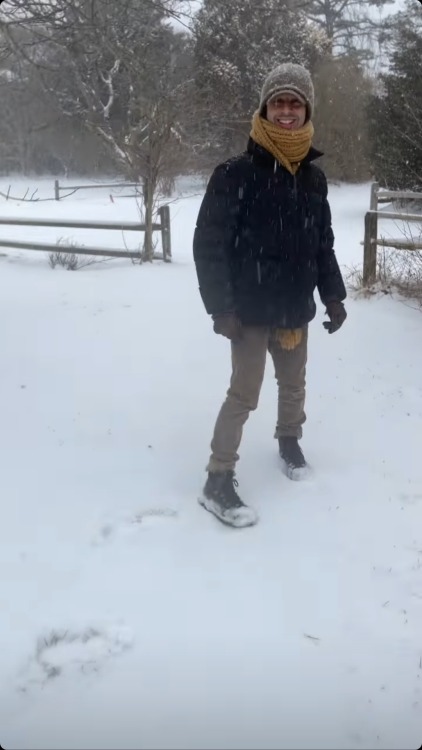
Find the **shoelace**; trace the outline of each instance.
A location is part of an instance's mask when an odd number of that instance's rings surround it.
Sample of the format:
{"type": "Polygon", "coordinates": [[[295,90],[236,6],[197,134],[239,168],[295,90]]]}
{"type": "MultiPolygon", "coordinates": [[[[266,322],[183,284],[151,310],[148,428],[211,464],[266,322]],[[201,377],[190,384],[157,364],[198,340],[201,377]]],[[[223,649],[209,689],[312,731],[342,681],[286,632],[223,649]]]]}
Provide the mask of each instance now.
{"type": "Polygon", "coordinates": [[[240,484],[234,476],[232,477],[228,478],[224,488],[221,495],[222,499],[226,500],[227,507],[241,507],[243,504],[241,500],[237,494],[236,489],[240,484]]]}

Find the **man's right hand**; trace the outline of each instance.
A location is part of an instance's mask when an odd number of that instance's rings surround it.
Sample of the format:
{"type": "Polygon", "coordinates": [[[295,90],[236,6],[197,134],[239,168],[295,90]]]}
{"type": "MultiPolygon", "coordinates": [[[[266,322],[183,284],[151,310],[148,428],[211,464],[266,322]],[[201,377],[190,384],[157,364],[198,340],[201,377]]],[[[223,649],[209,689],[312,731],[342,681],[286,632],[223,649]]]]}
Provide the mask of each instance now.
{"type": "Polygon", "coordinates": [[[239,341],[242,335],[242,326],[241,322],[235,313],[225,313],[223,314],[213,315],[212,318],[214,322],[214,332],[223,336],[234,342],[239,341]]]}

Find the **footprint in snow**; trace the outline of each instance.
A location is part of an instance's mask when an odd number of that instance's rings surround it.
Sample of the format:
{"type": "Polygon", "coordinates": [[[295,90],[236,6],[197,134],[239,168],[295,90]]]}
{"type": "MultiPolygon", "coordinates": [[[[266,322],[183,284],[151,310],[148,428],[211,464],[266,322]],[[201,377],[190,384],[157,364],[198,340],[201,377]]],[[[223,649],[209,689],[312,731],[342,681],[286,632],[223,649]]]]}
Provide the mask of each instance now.
{"type": "Polygon", "coordinates": [[[93,545],[97,546],[109,541],[117,536],[129,536],[142,530],[157,526],[158,527],[178,519],[178,511],[165,507],[163,508],[150,508],[131,515],[128,515],[118,520],[115,519],[103,524],[93,541],[93,545]]]}
{"type": "Polygon", "coordinates": [[[127,627],[117,626],[106,629],[91,627],[79,631],[67,630],[53,630],[38,638],[35,646],[34,653],[21,671],[18,681],[18,691],[24,693],[36,686],[44,687],[48,682],[65,675],[75,674],[86,675],[98,673],[107,661],[120,655],[133,646],[133,634],[127,627]]]}
{"type": "Polygon", "coordinates": [[[141,512],[135,515],[132,520],[132,524],[141,524],[145,526],[155,525],[169,519],[176,519],[178,515],[177,511],[167,508],[158,508],[154,509],[149,509],[141,512]]]}

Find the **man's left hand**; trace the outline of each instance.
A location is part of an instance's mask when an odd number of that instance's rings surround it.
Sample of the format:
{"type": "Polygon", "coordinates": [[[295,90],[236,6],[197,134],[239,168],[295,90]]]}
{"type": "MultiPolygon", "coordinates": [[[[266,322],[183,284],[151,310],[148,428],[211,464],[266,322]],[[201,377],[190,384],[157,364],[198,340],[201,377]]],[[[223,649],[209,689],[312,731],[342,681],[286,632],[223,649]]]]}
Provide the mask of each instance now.
{"type": "Polygon", "coordinates": [[[330,322],[324,322],[323,324],[324,326],[330,334],[336,332],[343,324],[347,318],[347,314],[344,306],[342,302],[338,301],[332,301],[327,303],[326,308],[326,314],[330,317],[330,322]]]}

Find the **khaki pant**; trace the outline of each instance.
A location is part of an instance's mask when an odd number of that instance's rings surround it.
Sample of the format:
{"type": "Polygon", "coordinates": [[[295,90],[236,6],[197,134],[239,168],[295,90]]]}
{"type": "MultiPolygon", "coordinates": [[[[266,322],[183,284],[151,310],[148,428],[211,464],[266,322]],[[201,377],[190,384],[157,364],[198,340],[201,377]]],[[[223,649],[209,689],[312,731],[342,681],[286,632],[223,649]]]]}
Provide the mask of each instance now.
{"type": "Polygon", "coordinates": [[[264,375],[267,351],[272,355],[279,392],[278,403],[278,419],[275,434],[276,438],[284,436],[302,437],[302,426],[306,419],[304,410],[308,331],[308,327],[304,328],[302,341],[296,349],[290,351],[282,349],[275,340],[272,329],[265,327],[244,327],[242,340],[232,345],[232,375],[227,397],[218,416],[211,445],[212,452],[207,471],[218,472],[234,469],[239,456],[237,452],[240,445],[244,425],[251,411],[257,408],[259,397],[264,375]]]}

